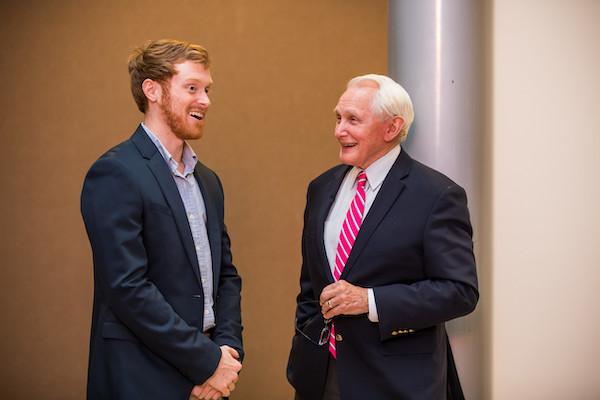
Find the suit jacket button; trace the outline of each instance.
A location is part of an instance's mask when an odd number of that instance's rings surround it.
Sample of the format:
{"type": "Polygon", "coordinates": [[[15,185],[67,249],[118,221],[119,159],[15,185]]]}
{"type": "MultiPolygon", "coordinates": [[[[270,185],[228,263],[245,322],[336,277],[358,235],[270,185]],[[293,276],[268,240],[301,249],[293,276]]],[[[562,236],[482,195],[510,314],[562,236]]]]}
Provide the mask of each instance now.
{"type": "Polygon", "coordinates": [[[337,333],[335,336],[335,340],[338,342],[344,341],[343,340],[343,336],[341,334],[337,333]]]}

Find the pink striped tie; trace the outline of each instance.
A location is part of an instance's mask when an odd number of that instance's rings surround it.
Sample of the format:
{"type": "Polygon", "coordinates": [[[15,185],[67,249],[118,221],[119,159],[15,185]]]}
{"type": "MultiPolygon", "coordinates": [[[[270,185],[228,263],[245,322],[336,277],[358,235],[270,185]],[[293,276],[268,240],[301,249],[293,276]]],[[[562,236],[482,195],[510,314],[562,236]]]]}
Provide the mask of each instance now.
{"type": "MultiPolygon", "coordinates": [[[[346,217],[343,223],[337,247],[333,276],[335,281],[339,280],[345,266],[359,230],[363,219],[365,204],[365,185],[367,180],[365,171],[361,171],[357,177],[357,189],[354,197],[346,214],[346,217]]],[[[329,345],[329,350],[332,356],[336,359],[335,332],[335,326],[332,324],[330,332],[329,345]]]]}

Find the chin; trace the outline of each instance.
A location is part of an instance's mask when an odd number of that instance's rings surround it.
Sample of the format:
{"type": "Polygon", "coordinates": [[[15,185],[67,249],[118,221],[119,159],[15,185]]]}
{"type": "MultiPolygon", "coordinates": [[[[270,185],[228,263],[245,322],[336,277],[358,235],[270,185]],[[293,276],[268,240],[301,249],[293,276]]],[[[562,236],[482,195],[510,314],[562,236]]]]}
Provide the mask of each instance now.
{"type": "Polygon", "coordinates": [[[203,137],[203,130],[188,130],[186,131],[180,132],[176,132],[176,136],[181,139],[184,140],[197,140],[203,137]]]}
{"type": "Polygon", "coordinates": [[[344,153],[340,152],[339,157],[340,161],[344,164],[354,166],[358,163],[357,162],[356,158],[352,156],[347,154],[342,154],[344,153]]]}
{"type": "Polygon", "coordinates": [[[192,140],[197,140],[203,137],[203,132],[196,132],[192,134],[191,134],[189,138],[187,139],[192,140]]]}

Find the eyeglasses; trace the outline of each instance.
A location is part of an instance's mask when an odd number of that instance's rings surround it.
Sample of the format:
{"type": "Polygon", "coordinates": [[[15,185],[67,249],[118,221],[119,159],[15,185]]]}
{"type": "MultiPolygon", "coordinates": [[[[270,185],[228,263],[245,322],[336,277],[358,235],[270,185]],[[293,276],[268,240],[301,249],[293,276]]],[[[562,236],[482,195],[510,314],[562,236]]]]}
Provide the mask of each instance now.
{"type": "MultiPolygon", "coordinates": [[[[311,337],[301,329],[298,325],[298,319],[295,320],[295,330],[312,343],[318,346],[322,346],[328,343],[332,324],[332,319],[326,319],[322,318],[320,313],[314,317],[306,322],[304,326],[312,325],[316,322],[315,319],[318,318],[323,320],[323,328],[321,329],[318,341],[311,337]]],[[[319,302],[315,300],[310,301],[306,301],[298,303],[298,306],[309,304],[319,304],[319,302]]]]}

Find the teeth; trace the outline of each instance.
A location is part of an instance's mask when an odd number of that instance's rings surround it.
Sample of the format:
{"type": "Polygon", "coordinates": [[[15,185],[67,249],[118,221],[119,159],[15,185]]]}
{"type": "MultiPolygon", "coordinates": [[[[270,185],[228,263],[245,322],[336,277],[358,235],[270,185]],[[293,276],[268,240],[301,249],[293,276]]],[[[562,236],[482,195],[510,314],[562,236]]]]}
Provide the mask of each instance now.
{"type": "Polygon", "coordinates": [[[189,115],[197,119],[202,120],[204,116],[203,115],[202,113],[198,112],[190,112],[189,115]]]}
{"type": "Polygon", "coordinates": [[[342,147],[351,147],[355,146],[355,144],[342,144],[342,147]]]}

